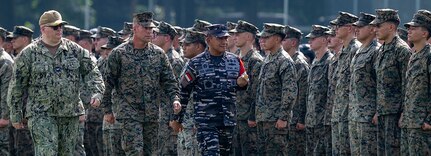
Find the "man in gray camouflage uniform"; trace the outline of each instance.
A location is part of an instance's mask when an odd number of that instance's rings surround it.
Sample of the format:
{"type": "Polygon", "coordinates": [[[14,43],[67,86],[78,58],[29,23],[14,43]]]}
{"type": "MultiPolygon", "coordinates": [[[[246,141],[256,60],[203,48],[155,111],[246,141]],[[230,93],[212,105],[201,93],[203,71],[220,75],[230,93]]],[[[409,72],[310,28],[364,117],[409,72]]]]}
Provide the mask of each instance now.
{"type": "Polygon", "coordinates": [[[374,63],[377,51],[380,46],[375,37],[375,27],[368,24],[375,19],[374,15],[361,12],[358,21],[352,24],[356,27],[356,32],[357,38],[362,44],[354,56],[353,56],[350,68],[351,73],[350,82],[350,98],[348,119],[351,155],[377,155],[377,126],[371,122],[376,110],[376,76],[374,68],[374,63]]]}
{"type": "Polygon", "coordinates": [[[400,130],[398,122],[401,114],[401,110],[403,103],[403,99],[405,95],[406,77],[406,72],[409,58],[411,54],[409,46],[400,38],[397,35],[397,27],[400,23],[400,19],[397,10],[389,9],[376,9],[376,18],[369,24],[377,26],[376,33],[378,39],[384,42],[382,46],[379,48],[374,66],[376,72],[377,96],[377,113],[374,115],[373,122],[378,125],[377,139],[378,143],[378,155],[385,155],[396,156],[400,155],[400,130]]]}
{"type": "MultiPolygon", "coordinates": [[[[9,83],[12,76],[12,66],[13,62],[14,62],[12,58],[4,49],[0,47],[0,155],[9,156],[10,154],[11,147],[10,146],[10,140],[9,133],[10,135],[9,109],[7,103],[7,95],[9,87],[9,83]]],[[[0,45],[2,45],[7,35],[7,30],[1,27],[0,28],[0,45]]]]}
{"type": "Polygon", "coordinates": [[[401,136],[401,155],[418,155],[423,156],[431,154],[431,107],[430,103],[431,99],[431,49],[430,44],[426,42],[430,38],[431,32],[431,12],[427,10],[419,10],[414,16],[411,22],[404,24],[404,25],[408,30],[408,41],[414,45],[412,49],[413,53],[409,61],[406,74],[406,79],[407,83],[405,93],[406,93],[403,105],[403,110],[400,121],[400,125],[402,129],[401,136]]]}

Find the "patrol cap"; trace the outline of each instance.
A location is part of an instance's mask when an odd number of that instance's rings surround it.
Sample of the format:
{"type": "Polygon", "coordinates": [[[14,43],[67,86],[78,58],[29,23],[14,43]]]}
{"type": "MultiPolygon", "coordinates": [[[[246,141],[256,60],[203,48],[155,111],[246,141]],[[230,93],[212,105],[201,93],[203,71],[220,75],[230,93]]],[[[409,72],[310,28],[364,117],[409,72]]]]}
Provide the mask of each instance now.
{"type": "Polygon", "coordinates": [[[127,35],[132,33],[132,28],[133,24],[130,22],[124,22],[123,29],[118,32],[118,34],[123,35],[127,35]]]}
{"type": "Polygon", "coordinates": [[[400,22],[400,18],[398,14],[398,10],[390,9],[376,9],[376,18],[369,24],[372,25],[377,25],[386,22],[394,22],[398,24],[400,22]]]}
{"type": "Polygon", "coordinates": [[[298,29],[294,27],[289,26],[285,26],[285,34],[286,34],[285,38],[295,38],[299,40],[301,39],[303,33],[298,29]]]}
{"type": "Polygon", "coordinates": [[[122,43],[123,43],[123,41],[121,37],[117,36],[110,36],[109,35],[108,40],[107,44],[106,44],[102,46],[101,45],[101,49],[112,49],[116,47],[122,43]]]}
{"type": "MultiPolygon", "coordinates": [[[[325,35],[334,36],[336,36],[336,33],[334,29],[330,29],[330,30],[324,32],[325,35]]],[[[328,26],[328,28],[329,28],[329,27],[328,26]]]]}
{"type": "Polygon", "coordinates": [[[5,37],[9,35],[7,33],[9,32],[7,30],[1,27],[0,28],[0,37],[3,39],[7,38],[5,37]]]}
{"type": "Polygon", "coordinates": [[[256,35],[258,32],[258,28],[254,25],[245,21],[241,20],[240,19],[237,23],[237,27],[236,25],[235,29],[230,30],[229,32],[236,33],[248,32],[256,35]]]}
{"type": "Polygon", "coordinates": [[[12,36],[12,32],[6,32],[6,36],[7,35],[4,41],[7,42],[12,42],[10,41],[14,38],[10,37],[12,36]]]}
{"type": "Polygon", "coordinates": [[[331,29],[325,26],[317,25],[312,25],[312,29],[310,33],[304,37],[309,38],[315,38],[328,35],[328,33],[324,33],[330,31],[331,29]]]}
{"type": "Polygon", "coordinates": [[[431,12],[427,10],[420,10],[415,14],[414,15],[412,21],[404,24],[405,27],[408,28],[411,26],[418,26],[426,28],[429,32],[431,29],[431,12]]]}
{"type": "Polygon", "coordinates": [[[230,36],[228,32],[228,30],[226,26],[222,24],[213,24],[211,25],[206,27],[207,29],[206,33],[207,35],[211,35],[219,38],[220,37],[226,37],[230,36]]]}
{"type": "Polygon", "coordinates": [[[180,36],[184,35],[185,31],[185,29],[179,26],[173,26],[174,28],[177,32],[176,36],[177,35],[180,36]]]}
{"type": "Polygon", "coordinates": [[[235,29],[235,28],[238,24],[233,22],[227,21],[226,24],[226,26],[229,32],[231,32],[231,30],[235,29]]]}
{"type": "Polygon", "coordinates": [[[204,33],[192,30],[191,31],[190,29],[185,31],[185,37],[179,42],[186,43],[194,43],[198,42],[201,43],[205,43],[205,35],[204,33]]]}
{"type": "Polygon", "coordinates": [[[177,32],[173,26],[168,23],[167,23],[163,21],[158,25],[157,30],[158,34],[164,34],[168,35],[172,38],[174,38],[176,36],[177,32]]]}
{"type": "Polygon", "coordinates": [[[331,25],[342,26],[350,24],[352,24],[358,20],[358,17],[354,15],[347,12],[339,12],[339,16],[335,19],[331,21],[330,22],[331,25]]]}
{"type": "Polygon", "coordinates": [[[95,33],[92,37],[97,38],[107,38],[109,36],[114,36],[116,32],[112,29],[107,27],[103,27],[99,26],[97,29],[96,35],[95,33]]]}
{"type": "Polygon", "coordinates": [[[10,35],[9,36],[9,37],[14,38],[16,38],[22,36],[26,36],[31,38],[33,34],[33,30],[31,30],[31,29],[24,26],[15,26],[14,29],[13,33],[10,35]]]}
{"type": "Polygon", "coordinates": [[[152,22],[154,21],[153,18],[153,13],[151,12],[141,12],[143,13],[138,13],[133,16],[133,20],[135,23],[135,21],[139,23],[141,26],[146,27],[150,27],[154,28],[157,26],[152,22]]]}
{"type": "Polygon", "coordinates": [[[262,32],[258,33],[257,36],[262,37],[269,37],[275,35],[280,35],[283,39],[285,36],[285,26],[279,24],[271,23],[264,23],[263,29],[262,32]]]}
{"type": "Polygon", "coordinates": [[[87,39],[92,39],[93,37],[92,38],[92,33],[90,31],[86,30],[83,30],[83,29],[79,31],[79,35],[78,40],[87,39]]]}
{"type": "Polygon", "coordinates": [[[42,26],[54,26],[67,24],[67,22],[62,20],[62,16],[61,15],[58,11],[54,10],[51,10],[44,12],[41,16],[39,20],[39,25],[42,26]]]}
{"type": "Polygon", "coordinates": [[[72,35],[76,37],[80,36],[79,35],[79,33],[80,29],[74,26],[70,25],[65,25],[63,28],[63,36],[67,36],[72,35]]]}
{"type": "Polygon", "coordinates": [[[367,13],[360,12],[359,19],[359,20],[352,24],[355,26],[359,27],[363,27],[369,25],[376,17],[377,16],[367,13]]]}
{"type": "Polygon", "coordinates": [[[196,18],[194,25],[193,24],[192,29],[194,29],[196,31],[203,32],[207,31],[207,28],[206,27],[211,25],[212,24],[208,22],[203,20],[197,19],[196,18]]]}

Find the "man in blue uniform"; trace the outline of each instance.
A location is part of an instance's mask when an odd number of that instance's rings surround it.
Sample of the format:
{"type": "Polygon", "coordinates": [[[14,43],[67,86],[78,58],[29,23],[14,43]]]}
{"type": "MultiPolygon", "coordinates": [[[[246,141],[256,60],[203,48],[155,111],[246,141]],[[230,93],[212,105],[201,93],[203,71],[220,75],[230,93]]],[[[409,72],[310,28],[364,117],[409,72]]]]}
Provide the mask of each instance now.
{"type": "Polygon", "coordinates": [[[228,32],[226,26],[218,24],[207,26],[206,41],[208,45],[208,49],[204,52],[191,59],[187,65],[181,77],[180,83],[181,91],[181,98],[182,108],[175,107],[175,112],[179,112],[179,122],[181,123],[182,116],[191,95],[193,96],[194,112],[194,118],[196,122],[197,134],[197,139],[199,143],[202,154],[206,156],[219,155],[229,155],[233,136],[232,132],[236,123],[236,108],[235,104],[236,98],[236,91],[239,89],[244,89],[248,83],[248,77],[245,71],[242,61],[235,55],[229,52],[226,52],[228,32]]]}

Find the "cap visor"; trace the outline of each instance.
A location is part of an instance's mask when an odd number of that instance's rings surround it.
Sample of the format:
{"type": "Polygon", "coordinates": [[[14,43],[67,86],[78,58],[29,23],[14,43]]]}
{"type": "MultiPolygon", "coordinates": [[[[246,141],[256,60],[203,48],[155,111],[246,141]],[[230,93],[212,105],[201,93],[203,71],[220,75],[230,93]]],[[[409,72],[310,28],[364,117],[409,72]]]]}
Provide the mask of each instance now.
{"type": "Polygon", "coordinates": [[[259,32],[258,36],[263,37],[269,37],[275,35],[275,33],[269,33],[264,31],[260,33],[259,32]]]}
{"type": "Polygon", "coordinates": [[[368,25],[368,24],[362,21],[358,21],[354,23],[351,25],[358,27],[362,27],[368,25]]]}
{"type": "Polygon", "coordinates": [[[378,19],[377,19],[373,20],[373,21],[368,24],[370,25],[377,25],[383,23],[378,19]]]}
{"type": "Polygon", "coordinates": [[[405,23],[404,25],[407,29],[408,28],[411,26],[420,26],[420,24],[413,22],[407,22],[409,23],[405,23]]]}
{"type": "Polygon", "coordinates": [[[68,22],[60,20],[58,20],[56,21],[51,23],[45,24],[48,26],[53,26],[64,25],[68,24],[68,22]]]}
{"type": "Polygon", "coordinates": [[[316,36],[311,33],[309,33],[309,34],[304,37],[306,38],[315,38],[316,36]]]}

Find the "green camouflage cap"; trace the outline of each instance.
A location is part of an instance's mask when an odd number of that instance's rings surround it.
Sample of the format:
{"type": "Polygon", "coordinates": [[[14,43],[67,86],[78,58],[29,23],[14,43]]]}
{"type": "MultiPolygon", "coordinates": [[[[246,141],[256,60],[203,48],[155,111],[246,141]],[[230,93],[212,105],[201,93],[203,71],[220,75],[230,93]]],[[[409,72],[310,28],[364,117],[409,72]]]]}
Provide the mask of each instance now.
{"type": "Polygon", "coordinates": [[[186,29],[188,30],[185,30],[185,37],[179,42],[186,43],[197,43],[195,42],[205,43],[205,34],[201,32],[195,31],[190,29],[186,29]]]}
{"type": "Polygon", "coordinates": [[[285,26],[285,34],[286,34],[285,38],[295,38],[299,40],[301,39],[303,33],[298,29],[294,27],[289,26],[285,26]]]}
{"type": "Polygon", "coordinates": [[[31,29],[24,26],[15,26],[14,29],[13,33],[10,35],[9,36],[9,37],[14,38],[21,36],[26,36],[31,38],[33,34],[33,30],[31,30],[31,29]]]}
{"type": "Polygon", "coordinates": [[[123,35],[127,35],[132,33],[132,29],[133,25],[131,22],[124,22],[123,29],[118,32],[118,34],[123,35]]]}
{"type": "Polygon", "coordinates": [[[103,27],[99,26],[97,29],[96,35],[95,33],[92,37],[97,38],[107,38],[109,36],[113,36],[117,33],[112,29],[107,27],[103,27]]]}
{"type": "MultiPolygon", "coordinates": [[[[330,29],[330,30],[324,32],[325,35],[334,36],[336,36],[336,33],[334,29],[330,29]]],[[[328,28],[329,28],[329,27],[328,26],[328,28]]]]}
{"type": "Polygon", "coordinates": [[[109,35],[108,40],[107,44],[106,44],[102,46],[101,45],[101,49],[112,49],[123,43],[123,39],[121,37],[117,36],[110,36],[109,35]]]}
{"type": "Polygon", "coordinates": [[[160,22],[155,20],[153,20],[153,22],[157,28],[160,24],[160,22]]]}
{"type": "Polygon", "coordinates": [[[405,27],[408,28],[411,26],[418,26],[426,28],[429,32],[431,29],[431,12],[427,10],[420,10],[415,14],[414,15],[412,21],[404,24],[405,27]]]}
{"type": "Polygon", "coordinates": [[[285,26],[279,24],[271,23],[264,23],[263,29],[262,32],[258,33],[257,36],[262,37],[269,37],[277,34],[282,36],[284,39],[285,33],[285,26]]]}
{"type": "Polygon", "coordinates": [[[359,19],[359,20],[352,24],[355,26],[360,27],[361,27],[369,25],[369,23],[371,23],[376,17],[376,16],[371,14],[360,12],[359,19]]]}
{"type": "Polygon", "coordinates": [[[7,30],[1,27],[0,28],[0,37],[3,39],[5,39],[8,34],[7,35],[8,31],[7,30]]]}
{"type": "Polygon", "coordinates": [[[141,26],[146,27],[150,27],[154,28],[157,26],[152,22],[154,22],[153,17],[153,13],[151,12],[141,12],[143,13],[138,13],[133,16],[133,20],[135,23],[135,21],[139,23],[140,23],[141,26]]]}
{"type": "Polygon", "coordinates": [[[88,30],[80,30],[78,40],[87,39],[92,39],[93,37],[92,33],[88,30]]]}
{"type": "Polygon", "coordinates": [[[166,34],[170,36],[172,38],[174,38],[176,36],[177,32],[173,26],[168,23],[167,23],[163,21],[161,21],[156,30],[158,33],[159,34],[166,34]]]}
{"type": "Polygon", "coordinates": [[[230,31],[231,30],[235,29],[235,28],[238,24],[233,22],[227,21],[226,24],[226,28],[227,26],[229,33],[230,31]]]}
{"type": "Polygon", "coordinates": [[[67,36],[71,35],[77,37],[79,36],[79,33],[80,29],[74,26],[70,25],[65,25],[63,28],[63,36],[67,36]]]}
{"type": "Polygon", "coordinates": [[[398,35],[402,40],[407,41],[408,37],[408,33],[407,30],[401,28],[397,28],[397,33],[398,35]]]}
{"type": "Polygon", "coordinates": [[[176,36],[177,35],[180,36],[184,35],[185,31],[185,29],[179,26],[173,26],[174,28],[177,32],[176,36]]]}
{"type": "Polygon", "coordinates": [[[342,26],[349,24],[352,24],[358,20],[358,17],[354,15],[347,12],[339,12],[339,16],[335,19],[331,21],[330,22],[331,25],[342,26]]]}
{"type": "Polygon", "coordinates": [[[203,32],[207,31],[207,28],[206,27],[212,24],[208,22],[203,20],[196,19],[194,25],[192,27],[194,31],[203,32]]]}
{"type": "Polygon", "coordinates": [[[390,9],[376,9],[376,18],[369,24],[372,25],[377,25],[386,22],[394,22],[398,23],[400,22],[400,18],[398,14],[398,10],[390,9]]]}
{"type": "Polygon", "coordinates": [[[236,33],[248,32],[253,34],[257,34],[258,32],[258,28],[254,25],[245,21],[240,20],[239,19],[238,24],[235,28],[235,29],[229,31],[229,32],[236,33]]]}
{"type": "Polygon", "coordinates": [[[7,35],[5,39],[5,42],[12,42],[10,41],[14,38],[10,37],[12,36],[12,32],[6,32],[6,36],[7,35]]]}
{"type": "Polygon", "coordinates": [[[304,37],[309,38],[315,38],[328,35],[328,33],[324,33],[329,31],[332,30],[328,27],[319,25],[312,25],[312,27],[311,32],[307,35],[304,37]]]}

